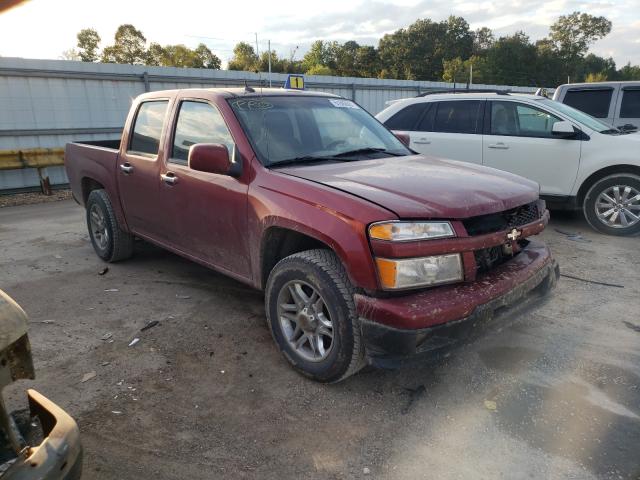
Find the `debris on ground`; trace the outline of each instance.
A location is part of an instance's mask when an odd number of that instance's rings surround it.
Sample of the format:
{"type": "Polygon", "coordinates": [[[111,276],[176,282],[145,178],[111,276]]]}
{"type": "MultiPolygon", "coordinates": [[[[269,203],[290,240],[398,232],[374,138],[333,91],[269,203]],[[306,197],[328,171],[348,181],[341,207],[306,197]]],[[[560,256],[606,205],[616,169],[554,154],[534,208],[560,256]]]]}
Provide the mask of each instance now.
{"type": "Polygon", "coordinates": [[[580,277],[562,273],[560,276],[562,277],[569,278],[575,280],[581,281],[587,283],[605,286],[617,288],[624,288],[624,286],[622,285],[603,282],[592,280],[587,279],[580,277]]]}
{"type": "Polygon", "coordinates": [[[109,267],[105,267],[99,271],[98,274],[99,275],[101,276],[106,274],[109,270],[109,267]]]}
{"type": "Polygon", "coordinates": [[[104,361],[106,362],[102,362],[101,365],[102,366],[106,366],[110,365],[110,362],[108,361],[104,361]]]}
{"type": "Polygon", "coordinates": [[[413,405],[426,391],[425,385],[419,385],[416,389],[409,388],[405,388],[405,391],[409,393],[409,398],[407,404],[402,408],[401,412],[403,415],[407,414],[413,405]]]}
{"type": "Polygon", "coordinates": [[[85,374],[84,375],[81,380],[81,383],[84,383],[92,379],[97,375],[95,371],[92,371],[85,374]]]}
{"type": "Polygon", "coordinates": [[[121,415],[123,413],[120,411],[115,410],[110,413],[117,415],[121,415]]]}
{"type": "Polygon", "coordinates": [[[32,321],[32,323],[52,324],[56,323],[55,322],[54,320],[43,320],[41,321],[32,321]]]}
{"type": "Polygon", "coordinates": [[[181,299],[189,299],[192,297],[189,295],[182,295],[176,294],[176,298],[181,299]]]}
{"type": "Polygon", "coordinates": [[[627,321],[623,321],[624,325],[628,327],[630,329],[636,332],[639,332],[640,334],[640,325],[637,325],[627,321]]]}
{"type": "Polygon", "coordinates": [[[496,411],[497,409],[497,404],[495,401],[491,400],[486,400],[484,401],[484,405],[488,410],[492,411],[496,411]]]}
{"type": "Polygon", "coordinates": [[[363,474],[368,475],[370,474],[370,469],[368,467],[364,467],[363,470],[363,474]]]}
{"type": "Polygon", "coordinates": [[[116,288],[112,288],[110,289],[106,289],[103,291],[108,292],[117,292],[120,290],[116,288]]]}
{"type": "Polygon", "coordinates": [[[159,324],[159,321],[155,320],[151,320],[153,321],[149,321],[145,326],[140,329],[141,332],[143,332],[150,329],[159,324]]]}
{"type": "Polygon", "coordinates": [[[101,338],[101,340],[105,341],[110,339],[113,335],[113,333],[111,332],[106,332],[101,338]]]}
{"type": "Polygon", "coordinates": [[[72,197],[71,190],[67,189],[53,191],[51,195],[46,195],[39,192],[31,192],[6,195],[0,195],[0,208],[16,206],[49,202],[71,199],[72,197]]]}
{"type": "Polygon", "coordinates": [[[590,243],[592,241],[591,240],[584,238],[581,234],[573,232],[569,232],[559,229],[555,228],[554,230],[559,233],[564,235],[570,240],[578,242],[586,243],[590,243]]]}
{"type": "Polygon", "coordinates": [[[136,337],[137,338],[135,338],[130,342],[128,346],[131,347],[137,344],[140,340],[140,339],[136,337]]]}

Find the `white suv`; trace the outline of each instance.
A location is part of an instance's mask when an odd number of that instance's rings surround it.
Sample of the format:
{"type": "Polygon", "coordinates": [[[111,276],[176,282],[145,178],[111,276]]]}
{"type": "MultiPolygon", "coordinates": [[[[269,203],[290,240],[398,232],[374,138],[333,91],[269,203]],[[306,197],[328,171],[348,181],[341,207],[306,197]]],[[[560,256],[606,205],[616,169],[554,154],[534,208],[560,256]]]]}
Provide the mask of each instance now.
{"type": "Polygon", "coordinates": [[[616,235],[628,235],[640,232],[640,133],[622,132],[572,107],[540,96],[503,93],[466,93],[448,94],[436,93],[397,101],[375,116],[391,130],[408,135],[411,148],[423,154],[485,165],[517,174],[536,181],[540,184],[541,193],[551,208],[582,208],[587,220],[592,227],[604,233],[616,235]]]}

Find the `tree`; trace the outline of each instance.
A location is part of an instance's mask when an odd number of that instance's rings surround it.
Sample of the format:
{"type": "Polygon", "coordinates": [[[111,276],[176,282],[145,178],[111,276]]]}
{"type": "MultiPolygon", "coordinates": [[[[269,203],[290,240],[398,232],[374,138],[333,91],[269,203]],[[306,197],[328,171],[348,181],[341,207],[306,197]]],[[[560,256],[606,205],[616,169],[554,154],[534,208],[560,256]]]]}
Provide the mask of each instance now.
{"type": "Polygon", "coordinates": [[[201,64],[200,68],[215,69],[221,69],[221,61],[219,57],[212,53],[210,49],[204,44],[200,43],[194,51],[201,64]]]}
{"type": "Polygon", "coordinates": [[[302,60],[302,68],[304,72],[319,65],[328,67],[332,69],[335,68],[335,59],[334,55],[335,51],[335,45],[329,42],[325,42],[321,40],[313,42],[308,52],[304,56],[302,60]]]}
{"type": "Polygon", "coordinates": [[[84,62],[95,62],[99,59],[98,52],[98,47],[101,39],[98,33],[95,29],[88,28],[80,31],[77,35],[77,46],[80,59],[84,62]]]}
{"type": "Polygon", "coordinates": [[[589,83],[601,82],[609,80],[608,79],[608,75],[604,72],[600,72],[596,73],[590,73],[586,76],[585,81],[589,83]]]}
{"type": "Polygon", "coordinates": [[[233,56],[228,65],[228,70],[253,71],[258,70],[258,58],[252,46],[245,42],[240,42],[233,48],[233,56]]]}
{"type": "Polygon", "coordinates": [[[78,51],[74,49],[68,49],[64,51],[60,54],[60,59],[64,60],[79,61],[81,60],[81,57],[78,51]]]}
{"type": "Polygon", "coordinates": [[[310,75],[333,75],[334,73],[330,68],[324,65],[316,65],[312,67],[305,71],[305,74],[310,75]]]}
{"type": "Polygon", "coordinates": [[[514,35],[502,37],[496,41],[494,45],[487,51],[485,68],[486,81],[493,84],[516,85],[536,85],[536,65],[537,55],[536,46],[529,42],[529,37],[523,32],[516,32],[514,35]]]}
{"type": "Polygon", "coordinates": [[[108,63],[137,64],[145,64],[147,59],[146,43],[146,39],[142,32],[130,24],[125,24],[118,27],[114,39],[114,44],[105,48],[102,54],[102,61],[108,63]]]}
{"type": "Polygon", "coordinates": [[[613,23],[603,16],[598,17],[576,11],[568,15],[560,16],[558,20],[550,26],[550,38],[554,43],[559,53],[567,60],[572,60],[584,56],[587,52],[590,44],[599,39],[604,37],[610,33],[613,23]]]}
{"type": "Polygon", "coordinates": [[[621,68],[617,73],[617,78],[623,81],[640,80],[640,66],[633,66],[629,63],[621,68]]]}
{"type": "Polygon", "coordinates": [[[485,53],[493,44],[495,40],[493,33],[491,29],[487,27],[483,27],[476,30],[473,34],[473,53],[476,55],[480,55],[485,53]]]}

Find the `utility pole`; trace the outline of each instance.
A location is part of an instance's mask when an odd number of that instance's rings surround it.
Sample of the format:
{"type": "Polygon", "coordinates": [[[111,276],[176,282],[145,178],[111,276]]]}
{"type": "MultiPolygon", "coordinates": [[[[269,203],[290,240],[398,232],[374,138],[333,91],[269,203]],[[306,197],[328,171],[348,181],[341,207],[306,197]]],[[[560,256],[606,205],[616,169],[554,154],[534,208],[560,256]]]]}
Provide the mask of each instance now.
{"type": "Polygon", "coordinates": [[[470,70],[469,85],[472,85],[473,83],[473,65],[474,64],[470,63],[470,70]]]}
{"type": "Polygon", "coordinates": [[[259,56],[258,41],[258,36],[256,31],[255,36],[256,51],[256,55],[258,58],[259,60],[259,56]]]}
{"type": "Polygon", "coordinates": [[[270,40],[268,40],[268,69],[269,85],[270,89],[272,87],[271,72],[271,55],[270,40]]]}

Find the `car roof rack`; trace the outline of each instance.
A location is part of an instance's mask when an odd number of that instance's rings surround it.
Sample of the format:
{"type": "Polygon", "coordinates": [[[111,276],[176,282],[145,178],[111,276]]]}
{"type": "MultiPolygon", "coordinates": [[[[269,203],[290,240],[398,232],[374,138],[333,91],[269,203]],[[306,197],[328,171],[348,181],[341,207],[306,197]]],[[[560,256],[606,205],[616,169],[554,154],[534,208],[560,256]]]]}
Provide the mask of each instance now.
{"type": "Polygon", "coordinates": [[[490,89],[475,89],[464,88],[460,89],[439,89],[429,90],[421,93],[416,96],[418,97],[422,97],[434,94],[449,93],[494,93],[500,95],[508,95],[512,92],[510,90],[490,89]]]}

